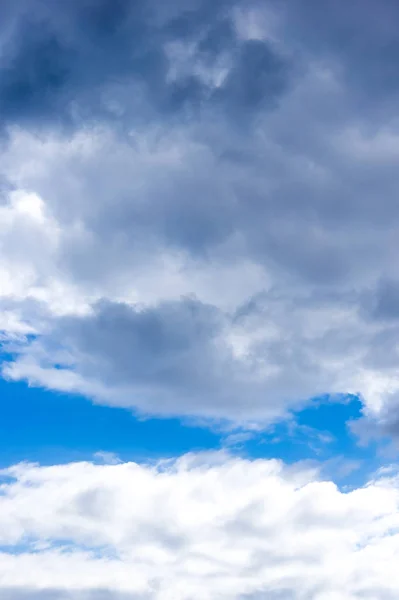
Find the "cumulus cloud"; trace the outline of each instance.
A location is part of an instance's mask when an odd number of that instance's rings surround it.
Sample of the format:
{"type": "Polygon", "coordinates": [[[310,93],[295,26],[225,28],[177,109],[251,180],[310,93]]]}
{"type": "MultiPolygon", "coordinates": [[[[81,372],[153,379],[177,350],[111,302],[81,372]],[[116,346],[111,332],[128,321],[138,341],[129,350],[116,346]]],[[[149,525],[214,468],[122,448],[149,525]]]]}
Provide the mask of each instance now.
{"type": "Polygon", "coordinates": [[[42,337],[33,336],[30,343],[14,344],[14,360],[3,364],[3,374],[11,379],[27,378],[34,384],[85,394],[100,402],[134,408],[143,413],[192,416],[225,419],[243,423],[257,422],[264,423],[281,416],[290,408],[297,407],[313,395],[322,395],[327,388],[331,394],[354,393],[367,387],[369,406],[377,412],[381,391],[376,381],[375,389],[367,378],[375,365],[364,366],[369,345],[376,336],[373,330],[366,330],[360,339],[368,341],[364,351],[358,339],[363,326],[356,314],[338,301],[334,307],[330,297],[296,299],[295,304],[288,298],[270,293],[259,298],[230,316],[211,305],[189,298],[145,306],[103,301],[93,306],[90,314],[70,315],[53,319],[42,337]],[[325,320],[326,312],[332,319],[336,313],[336,323],[325,320]],[[341,322],[346,319],[346,329],[342,331],[341,322]]]}
{"type": "Polygon", "coordinates": [[[396,420],[399,385],[397,370],[398,133],[394,58],[399,38],[393,24],[399,8],[393,2],[354,4],[348,8],[333,2],[194,2],[69,2],[56,10],[48,0],[29,3],[19,0],[2,7],[0,109],[2,117],[1,162],[1,303],[8,316],[0,321],[5,335],[28,334],[2,369],[5,376],[57,389],[82,393],[100,402],[128,406],[141,412],[264,421],[276,418],[318,394],[360,393],[367,413],[384,424],[396,420]]]}
{"type": "Polygon", "coordinates": [[[319,480],[316,472],[299,466],[289,467],[275,460],[246,461],[221,454],[188,455],[152,465],[129,463],[114,465],[95,465],[91,463],[75,463],[45,467],[23,463],[3,470],[0,500],[0,577],[3,596],[10,600],[31,600],[45,597],[79,600],[185,599],[240,598],[350,599],[378,597],[384,600],[394,598],[399,591],[394,558],[399,550],[399,490],[396,472],[381,472],[365,486],[343,493],[332,482],[319,480]]]}

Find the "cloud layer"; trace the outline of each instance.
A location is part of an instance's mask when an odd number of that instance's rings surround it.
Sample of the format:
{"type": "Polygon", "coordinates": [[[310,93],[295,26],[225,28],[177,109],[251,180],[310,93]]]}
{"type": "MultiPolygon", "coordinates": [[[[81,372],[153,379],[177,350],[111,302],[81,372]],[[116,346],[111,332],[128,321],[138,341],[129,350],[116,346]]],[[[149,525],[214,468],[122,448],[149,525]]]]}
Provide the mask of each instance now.
{"type": "Polygon", "coordinates": [[[90,463],[73,463],[48,467],[20,464],[3,471],[0,501],[0,578],[3,597],[12,600],[44,598],[97,600],[168,599],[172,600],[275,598],[312,600],[378,598],[386,600],[396,597],[399,591],[395,563],[399,550],[399,491],[397,475],[387,469],[364,487],[343,493],[332,482],[319,480],[316,472],[301,466],[288,467],[275,460],[246,461],[221,454],[192,455],[150,466],[128,463],[101,465],[90,463]]]}
{"type": "Polygon", "coordinates": [[[81,393],[97,401],[130,407],[142,413],[186,415],[265,423],[319,394],[353,393],[362,395],[366,413],[385,425],[397,421],[398,375],[398,173],[399,139],[396,112],[398,90],[394,78],[399,37],[393,25],[399,9],[393,1],[356,3],[349,8],[330,2],[189,2],[70,2],[58,10],[48,0],[5,2],[0,33],[1,55],[0,111],[2,120],[0,191],[1,307],[5,310],[0,323],[11,359],[3,367],[3,375],[56,389],[81,393]]]}

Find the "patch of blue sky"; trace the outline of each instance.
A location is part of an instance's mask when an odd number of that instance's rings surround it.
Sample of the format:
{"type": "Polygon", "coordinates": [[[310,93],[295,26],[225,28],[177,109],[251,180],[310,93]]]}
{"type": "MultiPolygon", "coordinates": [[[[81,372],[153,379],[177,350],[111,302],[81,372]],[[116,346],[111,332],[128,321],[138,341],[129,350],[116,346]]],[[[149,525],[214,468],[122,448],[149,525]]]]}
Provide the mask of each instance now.
{"type": "Polygon", "coordinates": [[[220,435],[205,427],[186,426],[178,419],[157,419],[139,420],[129,410],[93,405],[90,401],[77,396],[51,392],[30,387],[25,383],[0,381],[0,468],[22,461],[37,462],[44,464],[64,463],[81,460],[91,460],[96,453],[101,452],[119,456],[123,460],[145,461],[158,458],[178,456],[187,452],[212,449],[220,446],[220,435]]]}
{"type": "Polygon", "coordinates": [[[381,437],[372,439],[368,444],[362,443],[349,426],[352,422],[362,418],[362,403],[356,396],[348,396],[336,401],[330,401],[329,396],[316,400],[307,407],[292,415],[291,419],[280,422],[266,432],[259,432],[245,442],[245,452],[252,457],[267,458],[279,458],[290,464],[301,461],[312,461],[321,465],[321,473],[330,478],[342,487],[350,487],[364,484],[386,461],[390,439],[381,437]]]}
{"type": "Polygon", "coordinates": [[[29,553],[30,554],[41,553],[44,551],[56,550],[59,552],[64,553],[80,551],[89,553],[94,558],[104,558],[117,560],[119,557],[115,550],[109,546],[97,545],[76,544],[67,539],[53,539],[46,541],[41,540],[31,537],[27,537],[14,544],[0,544],[0,554],[8,554],[13,556],[17,556],[29,553]]]}
{"type": "Polygon", "coordinates": [[[56,393],[30,387],[25,383],[0,381],[0,469],[21,461],[38,462],[43,465],[83,460],[94,460],[98,462],[113,462],[118,460],[144,462],[181,455],[187,452],[214,450],[225,448],[230,452],[254,458],[278,458],[290,464],[300,461],[314,461],[323,465],[324,473],[342,485],[362,484],[386,459],[383,450],[386,440],[373,440],[367,445],[361,444],[348,425],[351,421],[361,418],[361,402],[355,397],[349,397],[338,402],[331,402],[326,398],[320,398],[304,409],[292,415],[291,419],[276,424],[265,431],[248,432],[242,431],[227,432],[177,419],[140,419],[127,410],[96,405],[85,399],[74,395],[56,393]]]}

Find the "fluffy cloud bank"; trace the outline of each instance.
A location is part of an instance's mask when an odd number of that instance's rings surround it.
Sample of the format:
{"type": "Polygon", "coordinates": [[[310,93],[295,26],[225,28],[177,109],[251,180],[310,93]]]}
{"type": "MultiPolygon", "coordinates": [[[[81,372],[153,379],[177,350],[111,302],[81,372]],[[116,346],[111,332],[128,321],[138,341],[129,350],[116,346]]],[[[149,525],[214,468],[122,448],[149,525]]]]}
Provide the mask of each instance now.
{"type": "Polygon", "coordinates": [[[349,7],[332,2],[189,2],[69,2],[56,10],[51,1],[2,3],[0,108],[2,131],[0,182],[0,301],[3,312],[0,324],[9,355],[2,374],[54,389],[83,393],[98,402],[131,407],[142,413],[183,415],[266,422],[319,394],[357,393],[362,395],[366,413],[396,432],[398,396],[398,175],[399,137],[396,114],[397,94],[394,58],[399,39],[395,24],[399,9],[393,1],[354,3],[349,7]]]}
{"type": "Polygon", "coordinates": [[[398,597],[399,589],[396,567],[399,550],[399,480],[394,472],[382,472],[364,487],[343,493],[330,481],[318,480],[317,473],[299,466],[289,467],[275,460],[248,461],[219,454],[192,455],[150,466],[129,463],[102,465],[75,463],[45,467],[21,464],[2,471],[0,502],[0,579],[3,599],[11,600],[47,598],[79,600],[136,600],[256,599],[261,598],[317,600],[378,598],[388,600],[398,597]]]}

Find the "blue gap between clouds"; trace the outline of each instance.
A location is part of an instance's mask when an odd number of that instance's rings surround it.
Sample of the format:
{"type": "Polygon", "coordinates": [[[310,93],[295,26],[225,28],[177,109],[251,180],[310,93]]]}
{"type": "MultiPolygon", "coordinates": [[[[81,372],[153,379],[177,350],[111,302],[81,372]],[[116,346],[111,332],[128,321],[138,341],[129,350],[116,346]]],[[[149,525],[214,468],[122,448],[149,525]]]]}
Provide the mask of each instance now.
{"type": "Polygon", "coordinates": [[[22,461],[36,461],[42,464],[50,464],[81,460],[90,460],[97,451],[116,453],[123,460],[133,460],[140,461],[179,455],[190,451],[210,449],[218,446],[220,436],[205,428],[184,426],[178,419],[157,419],[139,420],[128,410],[95,405],[82,397],[66,394],[57,393],[30,387],[25,382],[7,382],[0,379],[0,468],[22,461]]]}
{"type": "MultiPolygon", "coordinates": [[[[186,424],[177,418],[140,420],[127,410],[96,405],[79,396],[57,393],[30,387],[25,382],[8,382],[0,379],[0,468],[23,461],[39,462],[44,465],[81,460],[92,460],[95,453],[100,451],[114,453],[122,459],[143,462],[164,457],[173,457],[194,451],[215,450],[224,446],[226,434],[204,427],[186,424]]],[[[348,429],[347,422],[361,417],[361,402],[356,398],[349,398],[344,402],[331,402],[321,399],[294,415],[292,420],[279,423],[267,431],[258,432],[249,438],[228,446],[229,452],[251,458],[279,458],[290,464],[299,461],[314,460],[331,464],[331,476],[336,479],[364,480],[368,474],[380,466],[376,443],[363,447],[359,446],[355,437],[348,429]],[[354,468],[346,474],[341,468],[352,464],[354,468]]]]}

